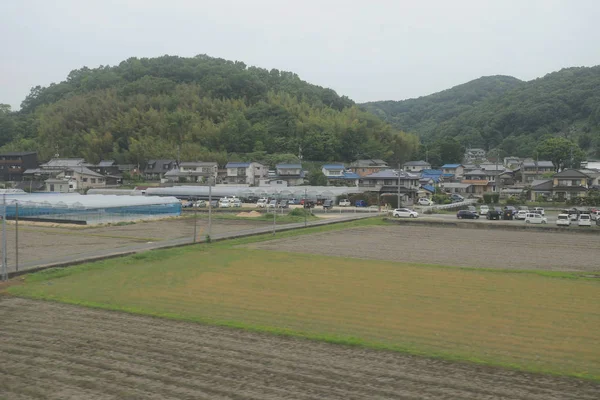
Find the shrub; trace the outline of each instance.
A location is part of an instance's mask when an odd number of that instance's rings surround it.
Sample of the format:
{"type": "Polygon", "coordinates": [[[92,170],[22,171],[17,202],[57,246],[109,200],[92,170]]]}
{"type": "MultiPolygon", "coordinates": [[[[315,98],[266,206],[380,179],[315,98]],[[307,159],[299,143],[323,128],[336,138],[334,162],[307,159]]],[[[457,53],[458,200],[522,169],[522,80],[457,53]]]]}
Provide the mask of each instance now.
{"type": "Polygon", "coordinates": [[[499,197],[500,197],[499,193],[492,193],[491,196],[492,203],[497,204],[499,201],[499,197]]]}
{"type": "Polygon", "coordinates": [[[483,196],[483,202],[486,204],[492,204],[492,194],[490,193],[484,193],[483,196]]]}
{"type": "Polygon", "coordinates": [[[311,213],[310,209],[299,208],[295,208],[289,212],[289,215],[293,216],[302,217],[306,216],[311,215],[311,213]]]}

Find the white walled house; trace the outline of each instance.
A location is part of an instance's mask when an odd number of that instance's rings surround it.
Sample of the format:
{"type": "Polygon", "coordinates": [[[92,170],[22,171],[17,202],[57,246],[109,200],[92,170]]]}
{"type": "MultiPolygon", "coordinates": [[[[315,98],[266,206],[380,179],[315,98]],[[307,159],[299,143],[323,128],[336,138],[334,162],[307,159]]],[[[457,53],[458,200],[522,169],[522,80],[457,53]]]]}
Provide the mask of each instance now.
{"type": "Polygon", "coordinates": [[[423,170],[427,169],[431,169],[431,164],[425,161],[421,160],[417,161],[409,161],[403,164],[403,170],[407,172],[420,172],[423,170]]]}
{"type": "Polygon", "coordinates": [[[260,184],[260,181],[268,176],[268,168],[260,163],[254,162],[229,162],[226,166],[227,174],[224,180],[228,183],[235,184],[247,184],[256,186],[260,184]]]}

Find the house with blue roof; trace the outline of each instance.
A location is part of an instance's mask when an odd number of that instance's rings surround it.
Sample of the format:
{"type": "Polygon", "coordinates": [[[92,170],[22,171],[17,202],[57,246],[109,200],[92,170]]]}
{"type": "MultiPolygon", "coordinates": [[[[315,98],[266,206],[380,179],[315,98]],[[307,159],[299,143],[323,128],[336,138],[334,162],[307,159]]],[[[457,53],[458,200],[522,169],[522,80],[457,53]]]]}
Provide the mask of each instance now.
{"type": "Polygon", "coordinates": [[[329,185],[335,185],[358,186],[360,178],[358,174],[346,169],[343,164],[326,164],[322,166],[321,172],[327,177],[329,185]]]}
{"type": "Polygon", "coordinates": [[[449,174],[453,175],[457,178],[458,178],[462,177],[464,172],[464,168],[462,164],[446,164],[441,167],[441,168],[444,174],[449,174]]]}
{"type": "Polygon", "coordinates": [[[260,182],[260,180],[266,178],[268,174],[268,168],[260,163],[254,162],[228,162],[225,167],[227,172],[224,181],[229,184],[240,184],[258,186],[260,182]]]}

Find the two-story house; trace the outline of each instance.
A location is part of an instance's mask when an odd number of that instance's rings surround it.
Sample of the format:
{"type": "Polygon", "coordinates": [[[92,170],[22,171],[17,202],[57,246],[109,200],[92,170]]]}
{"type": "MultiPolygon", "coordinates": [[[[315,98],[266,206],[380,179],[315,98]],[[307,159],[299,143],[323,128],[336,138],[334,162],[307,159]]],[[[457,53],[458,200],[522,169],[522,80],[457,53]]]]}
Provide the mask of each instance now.
{"type": "Polygon", "coordinates": [[[175,160],[149,160],[146,165],[144,171],[144,175],[146,179],[151,180],[159,180],[165,178],[165,174],[170,171],[178,168],[177,161],[175,160]]]}
{"type": "Polygon", "coordinates": [[[328,184],[332,185],[353,186],[358,186],[360,177],[359,175],[353,172],[346,170],[343,164],[324,164],[321,170],[328,180],[328,184]]]}
{"type": "Polygon", "coordinates": [[[22,181],[24,172],[28,169],[35,169],[38,165],[36,152],[8,152],[0,154],[0,178],[4,181],[22,181]]]}
{"type": "Polygon", "coordinates": [[[96,165],[88,167],[92,170],[105,176],[107,185],[117,185],[122,183],[123,177],[118,164],[113,160],[102,160],[96,165]]]}
{"type": "Polygon", "coordinates": [[[276,174],[274,177],[275,180],[287,181],[288,186],[294,186],[303,184],[305,180],[305,171],[303,171],[301,163],[293,164],[288,164],[282,163],[276,165],[276,174]]]}
{"type": "Polygon", "coordinates": [[[431,164],[425,161],[421,160],[417,161],[409,161],[403,164],[403,170],[407,172],[411,172],[415,173],[420,172],[425,169],[431,169],[431,164]]]}
{"type": "Polygon", "coordinates": [[[464,172],[464,168],[462,164],[444,164],[441,168],[444,174],[451,174],[455,176],[456,178],[460,178],[463,176],[464,172]]]}
{"type": "Polygon", "coordinates": [[[472,194],[479,196],[486,192],[493,190],[493,188],[489,186],[489,181],[486,179],[487,175],[485,171],[479,170],[475,170],[464,174],[464,179],[460,182],[464,185],[470,185],[466,192],[472,194]]]}
{"type": "Polygon", "coordinates": [[[527,160],[522,162],[520,169],[522,183],[527,184],[531,184],[534,180],[538,180],[543,179],[544,175],[547,175],[555,172],[555,167],[551,161],[537,161],[527,160]]]}
{"type": "Polygon", "coordinates": [[[179,162],[179,168],[172,169],[164,174],[164,178],[173,182],[207,182],[216,179],[217,176],[218,166],[216,162],[204,162],[199,161],[195,162],[179,162]]]}
{"type": "Polygon", "coordinates": [[[48,192],[66,192],[64,193],[83,191],[89,188],[102,188],[106,187],[106,180],[105,176],[94,171],[84,166],[66,168],[54,177],[52,178],[46,179],[45,184],[46,185],[45,190],[48,192]]]}
{"type": "Polygon", "coordinates": [[[485,149],[477,148],[466,149],[464,156],[464,162],[467,163],[473,163],[477,161],[485,159],[486,155],[485,149]]]}
{"type": "Polygon", "coordinates": [[[354,173],[358,174],[361,177],[363,177],[389,168],[388,164],[384,161],[379,159],[365,159],[363,160],[356,160],[355,162],[351,163],[348,169],[354,173]]]}
{"type": "Polygon", "coordinates": [[[552,195],[554,200],[561,201],[570,200],[579,197],[586,196],[587,192],[591,185],[592,179],[590,176],[579,170],[571,169],[567,169],[553,175],[552,195]]]}
{"type": "Polygon", "coordinates": [[[260,163],[254,162],[229,162],[226,166],[227,174],[224,181],[231,184],[244,184],[258,186],[261,179],[268,177],[268,168],[260,163]]]}
{"type": "Polygon", "coordinates": [[[410,199],[415,200],[420,186],[420,175],[397,170],[387,169],[362,177],[360,180],[359,186],[366,189],[368,191],[375,191],[381,194],[397,194],[399,190],[405,200],[410,199]]]}

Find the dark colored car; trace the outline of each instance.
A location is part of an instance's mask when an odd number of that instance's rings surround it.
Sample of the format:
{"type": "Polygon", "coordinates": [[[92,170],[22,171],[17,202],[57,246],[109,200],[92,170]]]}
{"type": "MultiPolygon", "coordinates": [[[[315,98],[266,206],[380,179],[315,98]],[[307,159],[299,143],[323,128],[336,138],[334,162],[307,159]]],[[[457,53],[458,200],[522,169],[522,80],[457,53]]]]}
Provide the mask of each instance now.
{"type": "Polygon", "coordinates": [[[467,210],[461,210],[457,212],[457,218],[460,219],[479,219],[479,215],[477,213],[467,210]]]}
{"type": "Polygon", "coordinates": [[[331,200],[325,200],[323,203],[323,209],[331,209],[333,206],[333,201],[331,200]]]}
{"type": "Polygon", "coordinates": [[[517,210],[512,206],[505,206],[503,210],[503,220],[513,220],[517,212],[517,210]]]}
{"type": "Polygon", "coordinates": [[[365,200],[358,200],[355,202],[355,206],[358,207],[366,207],[368,206],[365,200]]]}
{"type": "Polygon", "coordinates": [[[287,200],[283,200],[279,202],[277,206],[279,207],[277,208],[289,208],[289,204],[287,200]]]}
{"type": "Polygon", "coordinates": [[[302,200],[302,204],[305,209],[315,208],[315,203],[313,201],[307,200],[302,200]]]}
{"type": "Polygon", "coordinates": [[[503,213],[501,209],[500,208],[496,208],[492,210],[490,209],[486,215],[486,218],[489,220],[500,220],[503,215],[503,213]]]}

